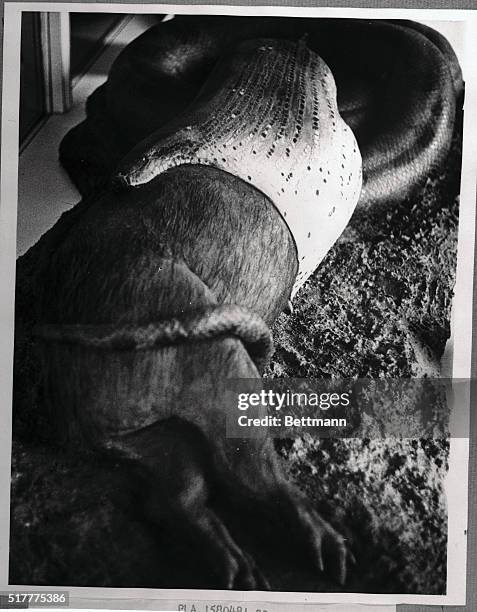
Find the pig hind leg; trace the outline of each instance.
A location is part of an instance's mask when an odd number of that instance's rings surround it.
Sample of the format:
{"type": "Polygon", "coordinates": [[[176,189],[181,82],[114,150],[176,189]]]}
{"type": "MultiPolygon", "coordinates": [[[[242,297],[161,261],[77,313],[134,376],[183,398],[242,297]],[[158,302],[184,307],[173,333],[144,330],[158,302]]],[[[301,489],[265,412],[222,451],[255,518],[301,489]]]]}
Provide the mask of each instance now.
{"type": "Polygon", "coordinates": [[[204,570],[214,588],[247,590],[252,589],[267,589],[268,585],[250,556],[236,543],[223,522],[210,503],[214,486],[210,450],[207,442],[199,430],[176,416],[124,437],[116,444],[120,449],[139,463],[143,473],[140,483],[141,510],[145,521],[156,527],[162,527],[177,540],[201,553],[200,560],[201,565],[209,565],[204,570]]]}
{"type": "MultiPolygon", "coordinates": [[[[308,499],[286,476],[271,439],[242,439],[223,438],[217,442],[223,456],[214,463],[219,466],[228,465],[229,475],[223,473],[222,480],[224,486],[222,498],[232,503],[232,514],[237,515],[237,509],[244,506],[253,509],[251,522],[267,525],[271,532],[271,538],[275,540],[278,532],[283,545],[286,538],[291,546],[295,547],[301,560],[310,564],[320,575],[324,570],[334,583],[344,584],[349,565],[354,563],[354,558],[343,536],[336,531],[328,522],[323,519],[308,499]]],[[[239,512],[243,523],[245,513],[239,512]]]]}

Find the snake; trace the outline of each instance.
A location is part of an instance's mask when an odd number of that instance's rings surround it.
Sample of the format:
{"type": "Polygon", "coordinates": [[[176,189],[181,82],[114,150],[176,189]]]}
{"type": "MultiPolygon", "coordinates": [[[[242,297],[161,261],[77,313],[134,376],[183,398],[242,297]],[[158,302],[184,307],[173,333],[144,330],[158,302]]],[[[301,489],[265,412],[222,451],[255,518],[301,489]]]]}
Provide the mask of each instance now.
{"type": "MultiPolygon", "coordinates": [[[[102,114],[107,116],[118,147],[109,151],[114,184],[124,188],[140,187],[173,167],[186,164],[210,165],[231,173],[262,191],[275,204],[290,229],[296,248],[299,267],[292,298],[315,270],[351,220],[409,198],[446,159],[454,132],[457,110],[463,99],[464,84],[459,62],[449,42],[434,29],[411,21],[201,16],[178,16],[152,27],[126,47],[113,64],[106,84],[92,98],[89,109],[101,97],[102,114]]],[[[81,125],[68,134],[60,147],[60,156],[67,169],[72,168],[71,155],[79,157],[77,141],[82,138],[81,125]]]]}
{"type": "MultiPolygon", "coordinates": [[[[226,236],[219,215],[210,217],[200,183],[205,174],[207,198],[228,172],[266,195],[254,199],[253,205],[267,207],[270,200],[288,226],[296,247],[298,270],[292,296],[297,293],[351,220],[406,200],[448,156],[464,88],[460,67],[450,44],[434,30],[411,22],[348,20],[183,16],[154,26],[125,48],[113,65],[106,83],[89,98],[86,120],[71,131],[61,143],[60,159],[84,192],[90,188],[77,178],[94,171],[105,174],[110,189],[87,198],[66,214],[19,262],[17,345],[17,405],[29,405],[35,362],[30,336],[32,326],[39,323],[44,376],[37,384],[64,439],[106,440],[109,445],[127,428],[131,454],[147,468],[149,508],[156,508],[155,491],[161,491],[161,503],[172,508],[182,530],[177,494],[182,468],[187,477],[179,498],[194,501],[192,521],[209,517],[208,487],[215,485],[202,470],[206,448],[224,479],[266,501],[283,500],[283,524],[305,544],[323,570],[322,542],[337,562],[339,582],[344,583],[349,552],[342,536],[318,516],[312,505],[283,477],[269,438],[237,441],[222,434],[223,403],[219,393],[182,394],[186,381],[206,381],[210,370],[227,378],[259,375],[241,343],[215,342],[212,349],[202,340],[224,334],[225,314],[231,320],[225,334],[252,338],[252,349],[269,338],[253,310],[280,307],[296,267],[293,260],[287,277],[283,258],[292,260],[286,233],[270,233],[268,240],[255,239],[252,216],[248,220],[248,240],[256,248],[233,249],[236,217],[230,217],[226,236]],[[191,269],[198,258],[208,259],[211,244],[222,249],[220,257],[211,258],[240,309],[245,329],[232,316],[239,312],[230,304],[221,305],[206,281],[191,269]],[[240,258],[226,255],[227,250],[250,262],[246,299],[237,299],[244,278],[228,284],[229,270],[240,258]],[[182,261],[178,239],[192,244],[205,218],[208,211],[211,238],[182,261]],[[182,338],[203,341],[174,352],[156,349],[182,338]],[[165,194],[167,180],[154,182],[168,171],[183,203],[165,194]],[[172,301],[178,317],[150,322],[152,310],[170,311],[172,301]],[[278,285],[271,288],[260,267],[267,254],[275,254],[263,268],[278,285]],[[190,231],[165,221],[177,214],[190,231]],[[187,312],[193,301],[203,303],[200,314],[187,312]],[[177,186],[185,174],[192,183],[186,191],[177,186]],[[181,175],[177,167],[196,165],[181,175]],[[195,427],[206,435],[189,436],[195,427]],[[166,489],[173,471],[173,491],[166,489]]],[[[208,534],[215,547],[209,553],[215,563],[217,546],[232,541],[233,548],[216,563],[226,570],[227,587],[263,588],[263,581],[214,514],[216,529],[208,534]]],[[[238,200],[231,203],[222,195],[220,205],[242,207],[236,180],[228,190],[238,200]]],[[[263,215],[261,229],[265,232],[273,221],[281,231],[277,216],[263,215]]]]}

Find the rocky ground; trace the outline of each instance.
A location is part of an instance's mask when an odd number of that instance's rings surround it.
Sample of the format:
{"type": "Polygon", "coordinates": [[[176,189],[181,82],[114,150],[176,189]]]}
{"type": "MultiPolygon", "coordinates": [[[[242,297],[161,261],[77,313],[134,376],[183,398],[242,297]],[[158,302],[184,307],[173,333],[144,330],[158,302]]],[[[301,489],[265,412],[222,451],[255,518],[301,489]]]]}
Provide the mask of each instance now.
{"type": "MultiPolygon", "coordinates": [[[[298,297],[293,314],[282,314],[274,329],[277,349],[268,372],[270,376],[355,378],[408,377],[432,376],[450,334],[450,311],[453,292],[456,255],[460,145],[457,137],[446,170],[430,178],[421,194],[382,215],[355,219],[298,297]]],[[[441,593],[445,590],[447,519],[443,481],[447,468],[448,441],[440,439],[386,440],[381,439],[315,440],[308,437],[280,444],[280,450],[294,478],[315,502],[321,513],[347,535],[360,559],[359,570],[353,575],[359,590],[423,593],[441,593]]]]}
{"type": "MultiPolygon", "coordinates": [[[[293,314],[282,314],[274,328],[276,351],[266,375],[273,377],[406,377],[432,374],[450,334],[450,314],[456,258],[460,153],[460,140],[457,136],[445,170],[430,177],[422,192],[408,202],[365,219],[355,219],[296,300],[293,314]]],[[[169,541],[167,534],[154,532],[136,516],[129,499],[128,467],[117,458],[92,455],[73,457],[27,438],[15,438],[12,462],[12,499],[10,583],[31,584],[175,587],[213,586],[213,579],[196,552],[169,541]]],[[[444,439],[386,440],[380,439],[316,440],[306,435],[293,441],[277,441],[277,448],[289,473],[335,528],[347,536],[359,564],[351,571],[347,591],[441,593],[445,590],[447,517],[443,481],[447,470],[448,442],[444,439]]],[[[336,584],[313,574],[305,565],[291,572],[293,551],[281,549],[276,537],[261,546],[250,543],[275,588],[290,590],[337,590],[336,584]]]]}

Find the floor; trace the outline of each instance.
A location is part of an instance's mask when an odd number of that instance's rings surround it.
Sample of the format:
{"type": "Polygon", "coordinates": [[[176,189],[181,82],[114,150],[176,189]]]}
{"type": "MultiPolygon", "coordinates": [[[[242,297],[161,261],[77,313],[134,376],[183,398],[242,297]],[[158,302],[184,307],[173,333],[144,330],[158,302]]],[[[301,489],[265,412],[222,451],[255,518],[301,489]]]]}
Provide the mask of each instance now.
{"type": "Polygon", "coordinates": [[[80,195],[60,165],[58,159],[58,145],[69,129],[81,121],[84,116],[85,101],[92,92],[105,81],[111,64],[123,48],[131,41],[157,21],[151,15],[137,15],[125,19],[112,38],[111,43],[92,66],[90,70],[73,87],[73,106],[68,113],[50,116],[20,155],[19,166],[18,216],[17,229],[17,256],[21,255],[37,241],[43,233],[53,225],[62,213],[76,204],[80,199],[80,195]]]}

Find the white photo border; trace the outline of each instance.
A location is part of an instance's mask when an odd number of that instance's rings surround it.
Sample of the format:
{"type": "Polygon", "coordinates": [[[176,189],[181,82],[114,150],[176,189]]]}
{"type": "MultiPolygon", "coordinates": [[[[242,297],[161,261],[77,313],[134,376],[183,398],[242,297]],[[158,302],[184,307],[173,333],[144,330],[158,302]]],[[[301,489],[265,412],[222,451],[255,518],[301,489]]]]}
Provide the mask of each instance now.
{"type": "MultiPolygon", "coordinates": [[[[467,10],[419,9],[312,8],[279,6],[142,4],[72,3],[40,2],[4,2],[3,84],[2,107],[0,212],[0,276],[1,280],[0,331],[2,342],[0,353],[1,420],[0,425],[0,489],[5,493],[0,503],[0,585],[8,585],[9,547],[11,437],[12,388],[18,172],[19,97],[20,83],[20,37],[22,12],[90,12],[240,15],[259,16],[284,16],[383,19],[409,19],[425,21],[454,21],[463,23],[465,48],[461,63],[466,84],[464,112],[464,131],[456,281],[453,308],[452,332],[454,349],[451,375],[455,379],[471,379],[473,288],[477,163],[477,33],[477,14],[467,10]]],[[[309,603],[417,604],[464,605],[466,598],[466,571],[469,438],[452,438],[446,487],[448,507],[447,595],[264,592],[175,589],[127,589],[127,597],[124,588],[69,587],[71,604],[83,608],[82,602],[101,601],[103,606],[134,608],[137,603],[152,602],[147,607],[152,609],[163,601],[230,601],[304,604],[309,603]]],[[[470,415],[470,385],[467,385],[466,408],[470,415]]],[[[21,590],[12,584],[9,590],[21,590]]],[[[54,589],[55,584],[41,589],[54,589]]],[[[22,585],[22,590],[33,588],[22,585]]]]}

